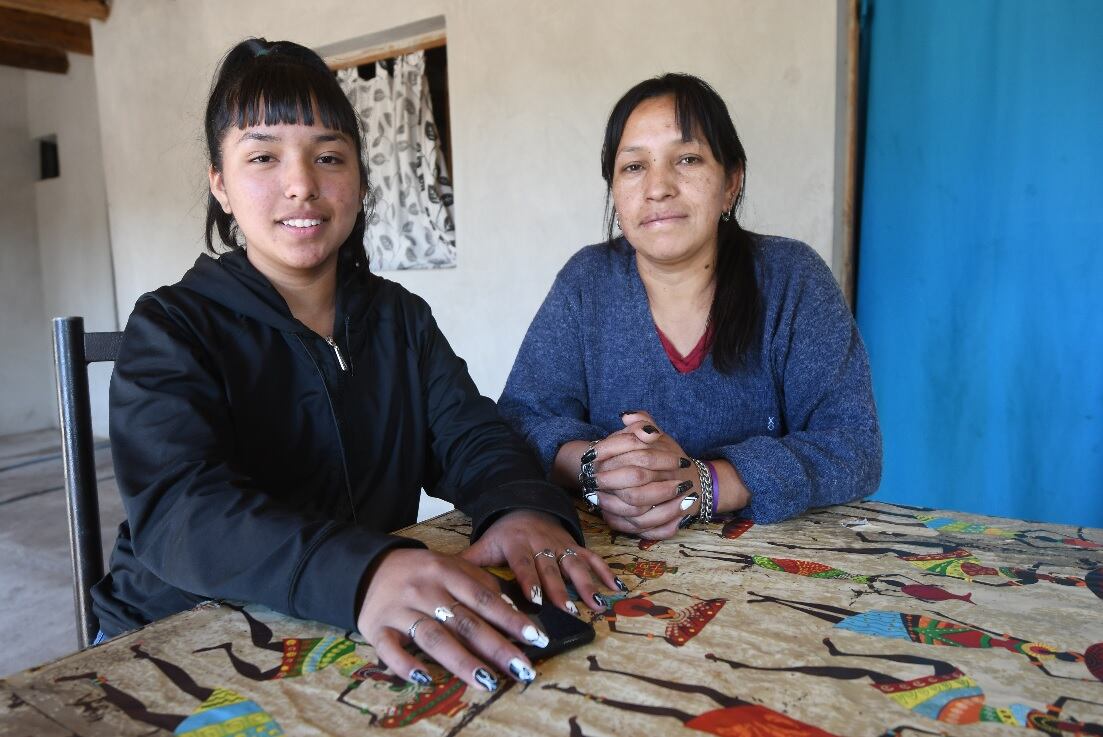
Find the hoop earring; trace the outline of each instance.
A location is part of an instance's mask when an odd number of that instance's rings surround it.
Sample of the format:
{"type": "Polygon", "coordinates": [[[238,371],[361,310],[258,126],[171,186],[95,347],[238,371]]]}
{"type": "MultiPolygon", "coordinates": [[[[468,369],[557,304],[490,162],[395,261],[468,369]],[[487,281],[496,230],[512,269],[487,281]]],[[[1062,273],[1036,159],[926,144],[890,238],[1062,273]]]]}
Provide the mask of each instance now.
{"type": "Polygon", "coordinates": [[[724,222],[728,222],[732,220],[735,216],[735,201],[734,198],[729,208],[721,213],[720,220],[724,222]]]}

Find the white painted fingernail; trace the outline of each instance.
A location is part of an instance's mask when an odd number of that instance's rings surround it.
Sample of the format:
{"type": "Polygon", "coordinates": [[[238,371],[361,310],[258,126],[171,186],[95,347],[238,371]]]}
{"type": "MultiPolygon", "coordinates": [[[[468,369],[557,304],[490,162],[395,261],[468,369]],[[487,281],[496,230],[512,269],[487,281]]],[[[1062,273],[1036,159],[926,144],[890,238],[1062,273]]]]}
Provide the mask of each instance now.
{"type": "Polygon", "coordinates": [[[596,491],[587,492],[584,496],[585,500],[590,504],[595,507],[600,507],[599,499],[598,495],[596,491]]]}
{"type": "Polygon", "coordinates": [[[690,508],[697,502],[699,498],[697,494],[691,494],[683,498],[683,499],[680,503],[680,507],[682,511],[688,510],[690,508]]]}
{"type": "Polygon", "coordinates": [[[572,600],[567,600],[565,607],[568,612],[576,617],[579,616],[579,611],[577,607],[572,600]]]}
{"type": "Polygon", "coordinates": [[[535,671],[527,665],[519,658],[513,658],[509,663],[509,671],[518,680],[525,683],[530,683],[535,679],[536,675],[535,671]]]}
{"type": "Polygon", "coordinates": [[[525,626],[522,632],[523,638],[528,642],[540,648],[546,647],[550,641],[547,635],[533,625],[530,624],[525,626]]]}
{"type": "Polygon", "coordinates": [[[500,594],[500,595],[503,600],[515,611],[519,611],[517,606],[509,596],[504,593],[500,594]]]}
{"type": "Polygon", "coordinates": [[[533,585],[530,592],[530,600],[534,603],[538,605],[542,605],[542,593],[541,588],[537,585],[533,585]]]}

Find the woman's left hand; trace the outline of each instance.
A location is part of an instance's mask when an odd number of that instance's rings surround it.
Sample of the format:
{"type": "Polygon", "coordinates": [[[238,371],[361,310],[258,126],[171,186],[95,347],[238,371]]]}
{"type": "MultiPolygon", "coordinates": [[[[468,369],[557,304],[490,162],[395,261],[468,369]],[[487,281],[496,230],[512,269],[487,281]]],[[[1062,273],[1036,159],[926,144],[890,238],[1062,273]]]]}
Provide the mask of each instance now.
{"type": "Polygon", "coordinates": [[[600,556],[579,545],[556,518],[544,512],[517,510],[505,514],[493,523],[474,544],[458,555],[477,566],[496,566],[507,564],[516,575],[518,584],[534,603],[540,604],[545,598],[555,606],[574,615],[579,614],[576,605],[569,600],[564,580],[569,579],[585,604],[593,611],[603,611],[606,607],[598,591],[594,576],[610,589],[625,589],[600,556]]]}
{"type": "Polygon", "coordinates": [[[658,428],[653,418],[643,410],[622,415],[625,428],[613,435],[630,436],[636,440],[629,449],[604,459],[599,455],[596,465],[599,502],[604,519],[613,529],[651,539],[666,539],[674,536],[685,518],[698,512],[700,505],[699,471],[675,439],[658,428]]]}

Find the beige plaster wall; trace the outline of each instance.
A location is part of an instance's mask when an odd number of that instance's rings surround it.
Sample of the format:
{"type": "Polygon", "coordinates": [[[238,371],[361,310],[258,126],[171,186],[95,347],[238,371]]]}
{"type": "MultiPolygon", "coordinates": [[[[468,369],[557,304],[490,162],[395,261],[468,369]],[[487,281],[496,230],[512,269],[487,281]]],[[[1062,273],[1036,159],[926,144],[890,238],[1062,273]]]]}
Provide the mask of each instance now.
{"type": "Polygon", "coordinates": [[[831,262],[835,171],[836,3],[801,0],[633,0],[534,2],[514,0],[358,0],[316,0],[308,5],[281,0],[115,0],[109,21],[94,25],[96,79],[119,308],[123,320],[140,293],[178,278],[201,250],[205,176],[200,131],[204,98],[217,59],[233,42],[247,35],[289,38],[317,48],[438,15],[445,16],[448,39],[459,267],[450,271],[387,273],[427,299],[457,351],[467,359],[479,388],[493,397],[499,394],[524,331],[560,266],[577,248],[600,239],[603,195],[598,159],[604,119],[616,98],[637,80],[665,71],[688,71],[708,79],[728,102],[751,159],[744,222],[753,229],[805,239],[831,262]]]}
{"type": "Polygon", "coordinates": [[[26,72],[0,66],[0,169],[0,323],[0,435],[47,428],[54,422],[55,404],[52,396],[50,332],[45,317],[41,266],[38,253],[34,204],[36,180],[39,166],[37,144],[30,136],[27,125],[27,105],[26,72]]]}
{"type": "MultiPolygon", "coordinates": [[[[67,75],[27,72],[27,126],[32,139],[54,134],[57,138],[60,176],[34,184],[39,256],[41,262],[45,317],[82,315],[87,331],[109,331],[118,329],[114,292],[93,63],[92,58],[72,53],[67,75]]],[[[94,364],[88,374],[94,433],[107,436],[107,394],[110,364],[94,364]]]]}

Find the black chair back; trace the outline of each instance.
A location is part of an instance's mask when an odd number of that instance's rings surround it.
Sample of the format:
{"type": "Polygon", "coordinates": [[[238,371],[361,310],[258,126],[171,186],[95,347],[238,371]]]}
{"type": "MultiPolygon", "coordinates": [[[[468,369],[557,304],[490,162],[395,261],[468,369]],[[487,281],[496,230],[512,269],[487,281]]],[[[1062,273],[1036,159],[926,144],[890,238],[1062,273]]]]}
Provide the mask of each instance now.
{"type": "Polygon", "coordinates": [[[85,333],[83,319],[79,317],[58,317],[53,320],[53,344],[67,504],[78,640],[81,648],[90,647],[100,629],[92,611],[91,588],[104,574],[95,461],[88,382],[88,364],[96,362],[113,362],[117,357],[122,340],[122,332],[85,333]]]}

